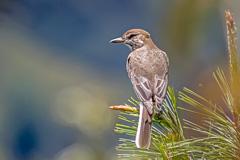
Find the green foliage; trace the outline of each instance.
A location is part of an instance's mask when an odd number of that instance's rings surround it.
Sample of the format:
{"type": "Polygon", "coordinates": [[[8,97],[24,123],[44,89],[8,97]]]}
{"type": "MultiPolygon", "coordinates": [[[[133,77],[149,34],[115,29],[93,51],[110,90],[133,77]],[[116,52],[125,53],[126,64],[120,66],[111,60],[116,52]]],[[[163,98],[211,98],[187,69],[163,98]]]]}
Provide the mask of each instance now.
{"type": "MultiPolygon", "coordinates": [[[[223,100],[225,102],[225,106],[220,106],[213,103],[202,96],[186,88],[177,96],[172,88],[168,87],[168,93],[165,101],[163,105],[162,112],[158,112],[154,117],[153,121],[152,142],[150,149],[139,149],[135,147],[134,138],[136,134],[137,122],[131,118],[133,117],[138,117],[138,113],[126,112],[121,112],[119,118],[127,123],[126,125],[118,124],[116,126],[115,132],[128,135],[130,138],[121,138],[120,140],[121,144],[116,148],[120,153],[118,159],[157,159],[155,160],[168,159],[240,159],[240,134],[231,118],[234,112],[232,107],[233,101],[233,97],[231,93],[230,87],[222,70],[217,69],[216,73],[213,73],[213,76],[216,81],[216,84],[221,88],[223,100]],[[183,119],[185,125],[184,128],[195,131],[201,134],[203,137],[191,138],[185,138],[180,120],[179,120],[177,108],[195,114],[201,115],[203,118],[203,125],[199,125],[185,119],[183,119]],[[195,110],[191,109],[185,109],[184,107],[180,107],[177,103],[177,98],[195,108],[195,110]],[[227,108],[224,111],[223,108],[227,108]],[[230,115],[225,113],[231,113],[230,115]]],[[[135,107],[139,107],[139,103],[133,99],[130,101],[135,107]]]]}
{"type": "MultiPolygon", "coordinates": [[[[121,112],[119,118],[127,123],[127,125],[120,124],[116,124],[115,132],[128,135],[131,139],[127,138],[121,138],[120,140],[121,144],[116,149],[124,153],[119,154],[119,159],[145,159],[143,158],[150,159],[166,159],[169,157],[174,157],[186,159],[189,153],[182,153],[181,155],[177,155],[176,148],[176,143],[185,139],[180,121],[178,117],[177,107],[177,103],[175,94],[174,90],[169,87],[167,96],[162,108],[162,112],[155,115],[153,120],[152,135],[152,144],[150,149],[139,149],[135,147],[135,143],[132,139],[136,134],[137,122],[130,117],[138,117],[138,113],[126,112],[121,112]]],[[[132,98],[129,102],[136,107],[139,107],[139,103],[132,98]]]]}
{"type": "MultiPolygon", "coordinates": [[[[196,114],[200,114],[203,118],[203,126],[198,125],[192,122],[185,120],[184,121],[186,125],[185,128],[201,133],[204,137],[191,139],[188,142],[192,150],[197,151],[197,157],[203,159],[240,159],[240,134],[231,118],[233,115],[233,107],[232,109],[233,98],[231,93],[230,88],[222,70],[217,69],[216,73],[213,74],[213,76],[219,86],[221,90],[223,95],[223,99],[225,103],[225,106],[220,106],[215,104],[196,93],[186,88],[184,88],[185,93],[181,92],[179,94],[179,99],[189,104],[200,112],[195,112],[196,114]],[[222,109],[224,108],[228,109],[228,111],[222,109]],[[230,112],[232,114],[226,114],[230,112]]],[[[187,111],[192,112],[191,109],[187,111]]],[[[184,110],[184,108],[180,108],[184,110]]]]}

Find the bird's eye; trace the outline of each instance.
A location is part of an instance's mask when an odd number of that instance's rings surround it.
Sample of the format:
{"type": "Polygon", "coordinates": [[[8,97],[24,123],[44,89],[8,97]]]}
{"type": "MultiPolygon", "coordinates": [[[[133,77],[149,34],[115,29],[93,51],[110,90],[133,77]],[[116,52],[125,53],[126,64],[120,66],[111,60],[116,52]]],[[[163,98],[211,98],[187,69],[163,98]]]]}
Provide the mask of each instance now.
{"type": "Polygon", "coordinates": [[[130,39],[134,37],[135,36],[137,35],[135,34],[131,34],[128,38],[130,39]]]}
{"type": "Polygon", "coordinates": [[[137,33],[131,33],[128,37],[128,39],[132,39],[134,36],[139,35],[138,31],[137,33]]]}

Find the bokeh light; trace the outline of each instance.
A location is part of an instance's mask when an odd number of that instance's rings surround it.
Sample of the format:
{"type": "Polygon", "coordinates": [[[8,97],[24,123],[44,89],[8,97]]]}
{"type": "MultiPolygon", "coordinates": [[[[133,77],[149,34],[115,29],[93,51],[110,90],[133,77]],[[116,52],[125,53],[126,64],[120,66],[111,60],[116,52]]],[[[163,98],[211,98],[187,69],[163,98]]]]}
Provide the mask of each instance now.
{"type": "Polygon", "coordinates": [[[113,121],[111,121],[112,117],[111,116],[110,110],[106,107],[107,105],[105,101],[97,98],[92,94],[80,87],[71,87],[62,91],[57,95],[54,113],[64,122],[68,124],[76,126],[80,131],[89,136],[98,136],[108,129],[112,125],[113,121]]]}
{"type": "Polygon", "coordinates": [[[81,157],[81,159],[88,160],[96,159],[96,157],[94,157],[94,153],[92,153],[91,149],[86,146],[84,146],[80,144],[74,144],[66,148],[58,154],[57,158],[54,160],[79,160],[79,157],[81,157]]]}

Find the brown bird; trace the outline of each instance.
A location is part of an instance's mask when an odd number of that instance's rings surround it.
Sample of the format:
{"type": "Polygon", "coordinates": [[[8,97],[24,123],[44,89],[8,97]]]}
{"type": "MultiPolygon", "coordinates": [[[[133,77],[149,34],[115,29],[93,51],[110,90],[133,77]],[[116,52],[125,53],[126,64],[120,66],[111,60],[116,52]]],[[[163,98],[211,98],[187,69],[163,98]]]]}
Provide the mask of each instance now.
{"type": "Polygon", "coordinates": [[[149,148],[151,140],[152,119],[155,112],[154,105],[160,112],[167,91],[168,81],[168,74],[169,62],[167,54],[161,50],[155,45],[150,37],[150,35],[147,31],[140,29],[131,29],[124,33],[121,37],[111,40],[110,43],[122,43],[128,46],[131,50],[131,51],[127,59],[127,69],[128,75],[132,83],[135,92],[137,96],[140,101],[139,120],[138,126],[137,130],[135,143],[138,148],[149,148]]]}

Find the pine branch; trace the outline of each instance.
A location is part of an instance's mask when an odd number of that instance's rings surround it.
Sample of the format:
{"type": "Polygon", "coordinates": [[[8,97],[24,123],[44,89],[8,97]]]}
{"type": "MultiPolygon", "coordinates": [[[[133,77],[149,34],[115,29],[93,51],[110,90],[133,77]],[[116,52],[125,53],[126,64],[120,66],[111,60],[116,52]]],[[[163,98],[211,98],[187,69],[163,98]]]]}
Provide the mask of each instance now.
{"type": "Polygon", "coordinates": [[[235,126],[235,123],[230,119],[234,116],[233,107],[233,98],[230,88],[223,72],[223,71],[218,68],[215,74],[213,72],[213,76],[219,86],[221,90],[223,95],[223,99],[227,107],[232,115],[228,115],[226,110],[224,111],[221,106],[215,104],[198,94],[184,87],[184,92],[179,92],[179,99],[189,104],[193,107],[197,109],[198,111],[187,110],[182,107],[180,108],[187,111],[189,111],[192,113],[198,114],[204,117],[203,126],[198,125],[188,120],[184,120],[185,124],[184,128],[195,131],[200,133],[205,136],[199,138],[189,139],[188,138],[187,143],[191,146],[190,150],[195,150],[194,154],[202,159],[240,159],[240,140],[239,142],[240,137],[240,133],[235,126]]]}
{"type": "MultiPolygon", "coordinates": [[[[187,159],[191,159],[190,154],[186,152],[182,152],[179,156],[176,151],[180,147],[174,147],[175,144],[185,139],[183,132],[182,126],[179,119],[177,109],[177,103],[175,93],[173,89],[169,87],[165,102],[162,107],[162,111],[155,114],[153,119],[152,136],[152,144],[150,149],[140,149],[136,148],[133,140],[126,138],[125,139],[121,138],[120,140],[122,143],[116,149],[122,153],[119,155],[119,159],[138,159],[145,158],[154,159],[158,159],[161,157],[164,159],[173,160],[177,158],[187,159]]],[[[121,115],[119,115],[119,119],[128,123],[128,125],[116,124],[115,132],[127,135],[131,137],[135,137],[137,126],[137,122],[130,117],[137,117],[138,115],[139,102],[138,102],[132,98],[128,101],[134,106],[126,105],[121,105],[111,106],[108,108],[115,110],[120,110],[121,115]]],[[[181,145],[182,148],[188,147],[181,145]]]]}
{"type": "Polygon", "coordinates": [[[238,56],[237,47],[237,28],[235,27],[235,23],[233,18],[229,10],[227,10],[226,13],[226,23],[227,29],[228,45],[229,55],[230,65],[229,63],[230,68],[231,82],[231,87],[232,91],[233,99],[234,100],[232,105],[234,117],[234,121],[237,129],[240,131],[240,123],[239,119],[240,111],[240,72],[238,56]]]}

